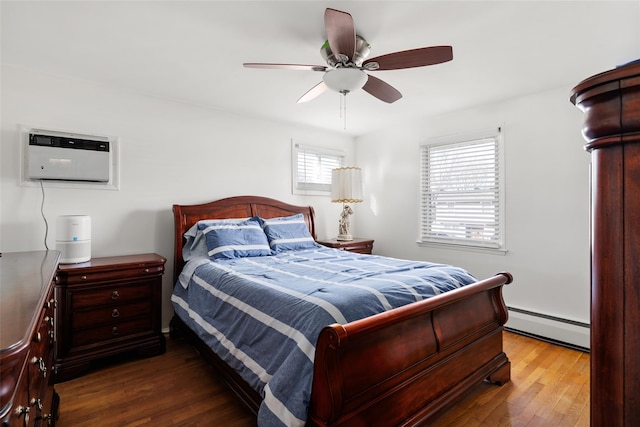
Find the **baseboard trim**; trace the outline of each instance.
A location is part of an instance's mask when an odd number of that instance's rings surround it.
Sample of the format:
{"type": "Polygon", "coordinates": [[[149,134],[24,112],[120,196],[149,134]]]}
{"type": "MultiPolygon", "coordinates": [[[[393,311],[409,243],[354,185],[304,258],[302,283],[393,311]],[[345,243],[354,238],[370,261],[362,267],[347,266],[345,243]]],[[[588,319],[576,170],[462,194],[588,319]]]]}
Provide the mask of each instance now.
{"type": "Polygon", "coordinates": [[[508,307],[509,315],[509,319],[504,329],[517,333],[578,350],[589,352],[590,346],[590,325],[586,323],[562,318],[513,307],[508,307]]]}

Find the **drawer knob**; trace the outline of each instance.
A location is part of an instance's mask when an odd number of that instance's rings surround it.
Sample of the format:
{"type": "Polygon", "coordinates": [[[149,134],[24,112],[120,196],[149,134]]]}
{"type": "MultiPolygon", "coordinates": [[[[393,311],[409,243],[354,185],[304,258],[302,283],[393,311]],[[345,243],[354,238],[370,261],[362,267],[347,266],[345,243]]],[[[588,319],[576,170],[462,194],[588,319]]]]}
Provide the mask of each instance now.
{"type": "Polygon", "coordinates": [[[33,341],[36,343],[40,343],[42,341],[42,337],[40,332],[36,332],[35,337],[34,335],[33,341]]]}
{"type": "Polygon", "coordinates": [[[119,332],[117,326],[114,326],[112,329],[112,335],[115,336],[119,335],[119,332]]]}
{"type": "Polygon", "coordinates": [[[144,272],[147,273],[149,273],[150,270],[147,268],[145,268],[144,272]]]}
{"type": "Polygon", "coordinates": [[[83,280],[87,280],[87,276],[86,275],[82,275],[81,278],[83,280]]]}
{"type": "Polygon", "coordinates": [[[41,357],[38,358],[34,356],[31,361],[35,366],[37,366],[43,377],[44,378],[46,378],[47,374],[47,368],[44,359],[41,357]]]}
{"type": "Polygon", "coordinates": [[[31,399],[30,404],[31,406],[35,406],[40,411],[42,411],[43,407],[43,405],[41,399],[36,399],[35,397],[31,399]]]}
{"type": "Polygon", "coordinates": [[[26,427],[29,423],[29,416],[30,408],[19,405],[16,409],[15,412],[18,417],[20,417],[24,414],[24,424],[26,427]]]}
{"type": "Polygon", "coordinates": [[[116,290],[112,292],[111,299],[113,299],[114,300],[119,298],[119,296],[120,296],[118,291],[116,290]]]}
{"type": "Polygon", "coordinates": [[[115,309],[113,309],[112,313],[112,317],[114,318],[118,318],[120,315],[119,311],[116,307],[115,309]]]}
{"type": "Polygon", "coordinates": [[[42,419],[47,421],[47,425],[52,425],[53,419],[53,415],[49,413],[50,414],[44,414],[42,417],[42,419]]]}

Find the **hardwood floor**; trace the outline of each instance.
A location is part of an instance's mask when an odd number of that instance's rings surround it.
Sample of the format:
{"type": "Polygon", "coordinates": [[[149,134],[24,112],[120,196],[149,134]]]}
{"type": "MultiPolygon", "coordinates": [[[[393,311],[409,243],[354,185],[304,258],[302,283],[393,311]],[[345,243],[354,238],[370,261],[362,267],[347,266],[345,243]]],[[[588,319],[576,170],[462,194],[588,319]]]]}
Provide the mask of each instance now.
{"type": "Polygon", "coordinates": [[[119,426],[223,426],[236,427],[255,426],[255,417],[226,387],[199,355],[186,341],[167,338],[167,353],[147,359],[123,358],[99,367],[80,377],[54,385],[61,399],[60,417],[56,425],[60,427],[93,426],[98,427],[119,426]]]}
{"type": "Polygon", "coordinates": [[[589,397],[590,358],[588,353],[569,349],[512,333],[504,332],[504,350],[511,362],[511,381],[501,387],[486,383],[481,385],[461,402],[438,419],[434,426],[440,427],[457,426],[543,426],[548,427],[589,426],[590,420],[589,397]]]}
{"type": "MultiPolygon", "coordinates": [[[[55,385],[61,399],[58,427],[79,426],[204,426],[255,427],[255,418],[226,387],[213,371],[185,341],[167,338],[167,354],[147,359],[128,359],[114,360],[96,367],[84,376],[55,385]]],[[[501,387],[483,383],[458,404],[440,417],[432,426],[438,427],[459,426],[548,426],[561,427],[589,425],[589,354],[572,350],[511,333],[505,332],[505,350],[512,364],[512,381],[501,387]]]]}

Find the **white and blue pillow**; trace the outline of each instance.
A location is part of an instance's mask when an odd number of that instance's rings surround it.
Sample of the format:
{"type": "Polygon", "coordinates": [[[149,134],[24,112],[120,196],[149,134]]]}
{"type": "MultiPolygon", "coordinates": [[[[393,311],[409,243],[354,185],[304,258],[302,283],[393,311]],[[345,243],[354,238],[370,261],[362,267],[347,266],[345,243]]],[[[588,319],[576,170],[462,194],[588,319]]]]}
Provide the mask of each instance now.
{"type": "Polygon", "coordinates": [[[269,219],[259,218],[269,243],[271,249],[275,254],[286,250],[293,250],[314,248],[319,246],[312,237],[305,222],[303,214],[298,214],[290,216],[269,219]]]}
{"type": "Polygon", "coordinates": [[[246,217],[244,218],[214,219],[201,220],[192,226],[190,228],[183,236],[186,239],[182,251],[183,260],[186,262],[192,259],[201,258],[208,258],[208,250],[204,235],[200,229],[213,225],[225,224],[235,224],[243,222],[250,219],[246,217]]]}
{"type": "Polygon", "coordinates": [[[267,237],[263,231],[260,221],[257,216],[238,223],[211,220],[198,222],[198,228],[204,235],[206,243],[208,256],[212,259],[227,259],[258,256],[267,256],[272,254],[267,237]]]}

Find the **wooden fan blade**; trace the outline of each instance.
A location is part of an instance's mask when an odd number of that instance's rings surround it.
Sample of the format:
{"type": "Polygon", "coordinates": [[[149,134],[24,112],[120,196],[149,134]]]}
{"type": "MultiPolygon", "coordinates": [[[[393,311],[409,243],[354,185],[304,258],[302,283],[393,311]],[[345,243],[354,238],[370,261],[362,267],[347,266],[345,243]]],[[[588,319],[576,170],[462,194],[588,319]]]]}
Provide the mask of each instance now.
{"type": "Polygon", "coordinates": [[[324,82],[325,81],[323,81],[318,84],[305,93],[303,96],[298,99],[297,103],[301,103],[309,101],[315,98],[326,91],[328,88],[324,82]]]}
{"type": "Polygon", "coordinates": [[[392,53],[372,58],[364,62],[363,66],[366,67],[367,63],[375,62],[379,64],[378,70],[392,70],[419,67],[437,64],[449,61],[453,59],[452,46],[433,46],[414,49],[392,53]]]}
{"type": "Polygon", "coordinates": [[[326,8],[324,17],[325,25],[329,47],[338,60],[340,54],[347,56],[349,60],[353,59],[356,45],[356,36],[354,22],[352,17],[349,13],[330,8],[326,8]]]}
{"type": "Polygon", "coordinates": [[[243,66],[247,68],[258,68],[275,69],[279,69],[299,71],[325,71],[329,68],[325,66],[315,65],[291,64],[260,63],[244,63],[243,66]]]}
{"type": "Polygon", "coordinates": [[[363,86],[363,90],[364,90],[375,97],[383,101],[388,103],[392,103],[402,98],[402,94],[392,86],[382,80],[370,75],[368,75],[367,83],[363,86]]]}

